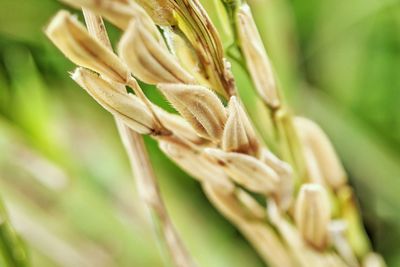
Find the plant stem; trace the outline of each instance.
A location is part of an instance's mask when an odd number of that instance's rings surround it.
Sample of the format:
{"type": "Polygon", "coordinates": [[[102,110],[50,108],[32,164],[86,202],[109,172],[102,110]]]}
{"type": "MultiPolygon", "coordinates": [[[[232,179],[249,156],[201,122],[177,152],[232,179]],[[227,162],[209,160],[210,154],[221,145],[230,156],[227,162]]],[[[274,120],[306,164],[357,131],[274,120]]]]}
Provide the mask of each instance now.
{"type": "MultiPolygon", "coordinates": [[[[140,197],[150,211],[152,217],[156,220],[155,224],[159,226],[158,236],[168,251],[174,265],[178,267],[195,267],[194,262],[182,242],[169,216],[162,198],[160,192],[155,175],[148,156],[143,137],[129,128],[119,120],[116,120],[117,125],[122,141],[127,152],[133,169],[140,197]]],[[[86,21],[89,32],[97,38],[110,49],[112,49],[101,17],[94,14],[90,11],[83,9],[84,16],[86,21]]],[[[122,85],[120,90],[126,90],[122,85]]]]}
{"type": "Polygon", "coordinates": [[[27,253],[23,244],[21,240],[15,231],[8,219],[5,208],[0,200],[0,247],[4,257],[6,261],[10,267],[25,267],[29,266],[27,259],[27,253]]]}
{"type": "Polygon", "coordinates": [[[195,265],[188,253],[177,233],[169,217],[164,203],[162,199],[156,179],[152,168],[150,162],[142,136],[125,127],[125,131],[124,136],[128,138],[124,139],[125,147],[128,147],[128,153],[135,175],[138,189],[140,196],[148,207],[159,228],[157,229],[163,237],[163,242],[166,246],[170,254],[175,265],[181,267],[190,267],[195,265]]]}

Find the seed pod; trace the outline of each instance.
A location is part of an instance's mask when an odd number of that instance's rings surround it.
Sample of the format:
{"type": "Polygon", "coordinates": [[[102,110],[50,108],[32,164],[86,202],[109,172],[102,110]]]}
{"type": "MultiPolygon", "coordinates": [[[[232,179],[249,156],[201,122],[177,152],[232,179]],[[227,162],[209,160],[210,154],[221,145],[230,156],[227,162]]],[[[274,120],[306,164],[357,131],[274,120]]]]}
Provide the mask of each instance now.
{"type": "Polygon", "coordinates": [[[225,123],[227,118],[225,109],[218,97],[210,90],[204,87],[196,85],[174,84],[159,84],[158,87],[174,107],[192,126],[199,135],[205,138],[216,142],[220,140],[222,136],[225,123]]]}
{"type": "Polygon", "coordinates": [[[259,204],[250,194],[243,190],[239,188],[235,189],[235,194],[237,198],[243,206],[243,207],[247,209],[249,213],[250,213],[255,217],[261,220],[266,219],[266,211],[265,207],[259,204]]]}
{"type": "Polygon", "coordinates": [[[96,74],[82,68],[78,68],[72,75],[72,78],[84,89],[102,106],[116,117],[121,120],[134,130],[141,134],[150,134],[156,130],[156,124],[151,114],[144,104],[135,96],[130,94],[121,92],[117,87],[104,80],[96,74]]]}
{"type": "Polygon", "coordinates": [[[306,178],[305,182],[313,183],[317,183],[325,186],[326,185],[325,180],[323,176],[318,162],[316,156],[313,151],[310,145],[310,142],[306,132],[298,127],[298,123],[295,122],[299,138],[299,142],[301,146],[301,151],[300,151],[304,160],[304,164],[306,175],[305,179],[306,178]]]}
{"type": "Polygon", "coordinates": [[[149,14],[156,23],[160,25],[166,25],[164,26],[174,25],[176,22],[173,13],[173,5],[171,1],[165,0],[136,0],[149,14]]]}
{"type": "Polygon", "coordinates": [[[263,194],[268,194],[277,189],[279,178],[275,172],[261,161],[251,156],[233,152],[225,152],[219,149],[208,148],[203,151],[216,160],[219,165],[224,168],[225,172],[236,182],[251,191],[263,194]]]}
{"type": "Polygon", "coordinates": [[[45,31],[46,34],[49,38],[71,61],[80,66],[85,67],[97,72],[114,81],[121,83],[126,83],[130,76],[129,71],[116,55],[111,52],[107,47],[101,44],[98,40],[91,36],[89,34],[81,23],[69,13],[66,11],[59,11],[49,24],[45,31]]]}
{"type": "Polygon", "coordinates": [[[311,150],[317,162],[319,170],[321,171],[322,176],[326,183],[333,187],[335,190],[347,183],[347,176],[341,163],[331,143],[326,135],[319,126],[310,120],[306,119],[307,118],[296,117],[294,121],[298,132],[303,140],[307,141],[308,146],[311,150]]]}
{"type": "Polygon", "coordinates": [[[324,178],[320,169],[318,161],[312,150],[309,145],[309,143],[304,141],[305,140],[301,138],[300,142],[303,146],[302,151],[307,175],[307,182],[312,183],[317,183],[322,185],[326,185],[324,178]]]}
{"type": "Polygon", "coordinates": [[[247,4],[243,4],[239,9],[237,15],[238,22],[237,24],[240,41],[240,45],[243,51],[249,71],[256,89],[258,93],[265,103],[273,109],[277,109],[280,105],[280,101],[272,67],[266,52],[249,7],[247,4]]]}
{"type": "Polygon", "coordinates": [[[349,267],[349,266],[353,267],[357,267],[360,265],[350,265],[343,260],[337,253],[333,252],[327,252],[329,253],[321,254],[315,254],[321,257],[318,266],[331,267],[349,267]]]}
{"type": "Polygon", "coordinates": [[[279,267],[279,266],[292,267],[299,266],[293,256],[288,249],[286,245],[279,235],[273,227],[269,226],[263,222],[258,221],[250,224],[246,225],[245,230],[247,234],[248,239],[253,243],[255,248],[259,251],[260,255],[268,262],[268,266],[272,266],[279,267]]]}
{"type": "Polygon", "coordinates": [[[284,210],[288,210],[292,203],[293,197],[294,185],[294,181],[293,172],[291,166],[287,163],[281,160],[273,154],[273,153],[266,149],[262,149],[261,160],[275,171],[279,177],[279,184],[276,196],[278,204],[280,209],[284,210]]]}
{"type": "Polygon", "coordinates": [[[321,185],[315,184],[304,184],[300,189],[295,208],[295,221],[300,233],[307,242],[314,247],[321,250],[325,248],[327,244],[328,230],[328,226],[330,221],[331,209],[326,190],[321,185]]]}
{"type": "Polygon", "coordinates": [[[338,220],[331,221],[328,228],[329,232],[329,236],[330,242],[334,248],[343,260],[346,261],[348,266],[355,267],[359,266],[358,261],[351,246],[350,245],[347,238],[346,233],[348,226],[345,221],[341,219],[336,219],[338,220]]]}
{"type": "Polygon", "coordinates": [[[273,198],[268,200],[267,211],[270,222],[273,224],[278,231],[280,235],[287,245],[290,250],[291,254],[294,256],[297,263],[296,266],[325,266],[321,262],[320,254],[315,251],[312,247],[306,245],[304,240],[295,225],[293,225],[289,218],[278,208],[277,204],[273,198]]]}
{"type": "Polygon", "coordinates": [[[202,70],[205,79],[207,79],[212,86],[210,87],[224,97],[228,98],[229,96],[234,94],[235,88],[235,83],[230,70],[229,67],[225,60],[223,46],[219,34],[206,11],[200,3],[200,1],[188,1],[154,0],[158,3],[163,2],[163,3],[168,2],[172,4],[172,9],[177,28],[180,28],[178,32],[182,32],[188,42],[189,42],[196,53],[199,61],[199,66],[202,70]]]}
{"type": "Polygon", "coordinates": [[[159,39],[155,36],[160,33],[150,33],[146,30],[144,21],[137,19],[132,19],[131,23],[121,39],[118,47],[119,55],[126,63],[133,74],[139,79],[149,84],[168,83],[182,83],[191,84],[195,83],[194,78],[179,65],[177,61],[168,50],[164,44],[160,43],[159,39]]]}
{"type": "Polygon", "coordinates": [[[252,215],[247,209],[244,209],[242,205],[237,198],[236,195],[231,192],[226,192],[222,191],[217,187],[209,183],[203,183],[202,186],[204,191],[208,198],[214,205],[219,211],[221,213],[230,220],[236,224],[240,226],[244,222],[249,219],[256,219],[252,215]]]}
{"type": "Polygon", "coordinates": [[[225,125],[224,131],[222,139],[222,147],[224,151],[231,152],[236,152],[248,154],[255,156],[259,155],[259,150],[260,146],[252,126],[245,112],[234,96],[230,98],[229,106],[228,119],[225,125]]]}
{"type": "Polygon", "coordinates": [[[166,27],[163,30],[163,34],[172,54],[174,55],[182,68],[183,68],[194,77],[198,84],[205,86],[209,88],[213,88],[212,84],[201,65],[201,61],[192,46],[185,37],[175,32],[172,28],[166,27]]]}
{"type": "Polygon", "coordinates": [[[191,125],[181,116],[177,114],[172,114],[162,109],[157,106],[154,106],[157,114],[165,127],[171,131],[177,136],[193,143],[194,144],[201,145],[209,142],[208,140],[204,139],[198,135],[191,125]]]}
{"type": "Polygon", "coordinates": [[[201,182],[210,184],[210,185],[215,186],[220,190],[226,193],[234,191],[234,185],[229,179],[222,169],[215,165],[211,162],[203,155],[184,145],[176,143],[161,141],[159,144],[160,149],[171,159],[180,167],[189,174],[201,182]]]}
{"type": "Polygon", "coordinates": [[[373,252],[368,253],[363,260],[363,262],[362,267],[386,267],[385,261],[384,260],[381,255],[378,254],[373,252]]]}
{"type": "Polygon", "coordinates": [[[223,215],[236,225],[260,254],[261,257],[272,266],[280,266],[291,267],[298,266],[294,261],[290,252],[276,232],[274,228],[263,221],[251,211],[247,207],[243,207],[243,202],[237,198],[237,194],[227,194],[219,190],[218,187],[214,187],[207,184],[203,184],[203,189],[208,198],[223,215]]]}
{"type": "Polygon", "coordinates": [[[125,30],[128,26],[130,20],[135,13],[137,13],[138,7],[136,4],[125,1],[96,0],[60,0],[63,2],[75,8],[86,8],[91,10],[102,16],[108,20],[113,24],[119,28],[125,30]]]}

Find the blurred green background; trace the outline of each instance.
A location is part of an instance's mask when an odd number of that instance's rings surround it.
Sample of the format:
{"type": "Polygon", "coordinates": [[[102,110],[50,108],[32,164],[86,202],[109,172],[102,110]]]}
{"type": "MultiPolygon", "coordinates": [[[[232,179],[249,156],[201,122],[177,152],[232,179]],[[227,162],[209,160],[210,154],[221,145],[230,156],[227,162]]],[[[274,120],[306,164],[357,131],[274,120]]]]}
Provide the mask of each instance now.
{"type": "MultiPolygon", "coordinates": [[[[42,30],[53,14],[62,6],[54,0],[0,0],[0,193],[14,226],[20,234],[33,267],[59,266],[150,266],[162,266],[163,256],[152,230],[145,210],[137,197],[127,159],[121,145],[111,116],[93,101],[88,95],[69,79],[68,74],[74,67],[44,37],[42,30]]],[[[400,0],[249,0],[266,46],[275,68],[279,81],[295,111],[316,120],[327,132],[337,149],[350,175],[360,201],[366,226],[376,249],[384,255],[389,266],[400,266],[400,0]]],[[[177,168],[160,153],[155,143],[147,139],[152,159],[172,218],[187,245],[200,265],[209,267],[226,266],[264,266],[256,254],[236,230],[214,210],[205,197],[198,184],[177,168]]],[[[202,1],[219,26],[214,0],[202,1]]],[[[245,83],[238,66],[234,65],[239,85],[245,83]]],[[[7,266],[7,258],[0,254],[0,266],[7,266]]],[[[118,38],[118,32],[108,25],[113,38],[118,38]]],[[[149,88],[147,93],[151,95],[155,92],[149,88]]]]}

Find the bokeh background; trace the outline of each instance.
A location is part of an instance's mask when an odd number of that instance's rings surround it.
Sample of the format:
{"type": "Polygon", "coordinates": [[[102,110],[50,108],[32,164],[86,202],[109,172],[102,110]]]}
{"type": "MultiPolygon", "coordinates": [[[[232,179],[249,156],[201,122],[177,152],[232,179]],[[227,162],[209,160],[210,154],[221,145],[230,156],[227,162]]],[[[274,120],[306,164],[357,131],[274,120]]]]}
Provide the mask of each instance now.
{"type": "MultiPolygon", "coordinates": [[[[111,116],[93,101],[88,95],[69,79],[68,72],[74,68],[46,39],[41,31],[51,17],[62,5],[54,0],[0,0],[0,195],[14,226],[19,232],[34,267],[137,266],[156,267],[162,265],[163,255],[154,235],[147,214],[137,196],[130,169],[111,116]]],[[[400,0],[248,0],[252,7],[266,47],[274,65],[280,84],[294,109],[298,114],[310,117],[319,123],[331,138],[341,157],[356,189],[366,226],[376,249],[384,255],[389,266],[400,266],[400,0]]],[[[226,266],[264,266],[256,254],[236,230],[212,208],[197,184],[162,155],[154,142],[146,139],[168,208],[184,240],[201,266],[213,267],[226,266]]],[[[215,12],[214,0],[202,0],[218,27],[218,16],[215,12]]],[[[234,65],[239,85],[245,86],[247,77],[234,65]]],[[[150,87],[146,92],[161,105],[166,105],[150,87]]],[[[117,38],[119,33],[108,24],[112,39],[117,38]]],[[[0,253],[0,266],[7,266],[5,259],[0,253]]],[[[257,113],[253,105],[249,105],[249,113],[257,113]]],[[[240,88],[243,95],[248,88],[240,88]]]]}

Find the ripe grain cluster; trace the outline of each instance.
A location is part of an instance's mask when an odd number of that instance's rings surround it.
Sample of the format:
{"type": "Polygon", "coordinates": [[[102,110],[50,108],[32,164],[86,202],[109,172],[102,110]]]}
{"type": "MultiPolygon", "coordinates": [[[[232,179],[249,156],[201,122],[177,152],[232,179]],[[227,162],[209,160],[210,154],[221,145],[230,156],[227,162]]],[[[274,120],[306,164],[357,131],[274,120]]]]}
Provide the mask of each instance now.
{"type": "Polygon", "coordinates": [[[57,13],[45,30],[48,37],[78,68],[70,76],[116,119],[122,138],[131,160],[142,199],[159,220],[162,228],[162,235],[176,266],[196,266],[180,239],[166,212],[155,177],[140,135],[149,135],[157,141],[161,150],[180,167],[200,183],[208,197],[218,210],[239,229],[269,266],[281,267],[358,266],[374,267],[385,265],[380,256],[372,251],[363,227],[352,189],[347,183],[347,176],[327,136],[313,121],[292,114],[275,79],[272,67],[248,5],[238,0],[221,2],[229,16],[231,29],[237,37],[236,44],[252,81],[248,88],[254,87],[265,106],[274,136],[269,142],[275,143],[274,150],[268,147],[248,115],[237,92],[235,79],[217,30],[198,0],[141,0],[136,2],[128,0],[62,0],[68,4],[84,11],[86,27],[67,11],[57,13]],[[143,92],[137,80],[154,86],[176,110],[178,114],[169,113],[151,102],[143,92]],[[112,50],[102,20],[102,16],[122,31],[115,54],[112,50]]]}

